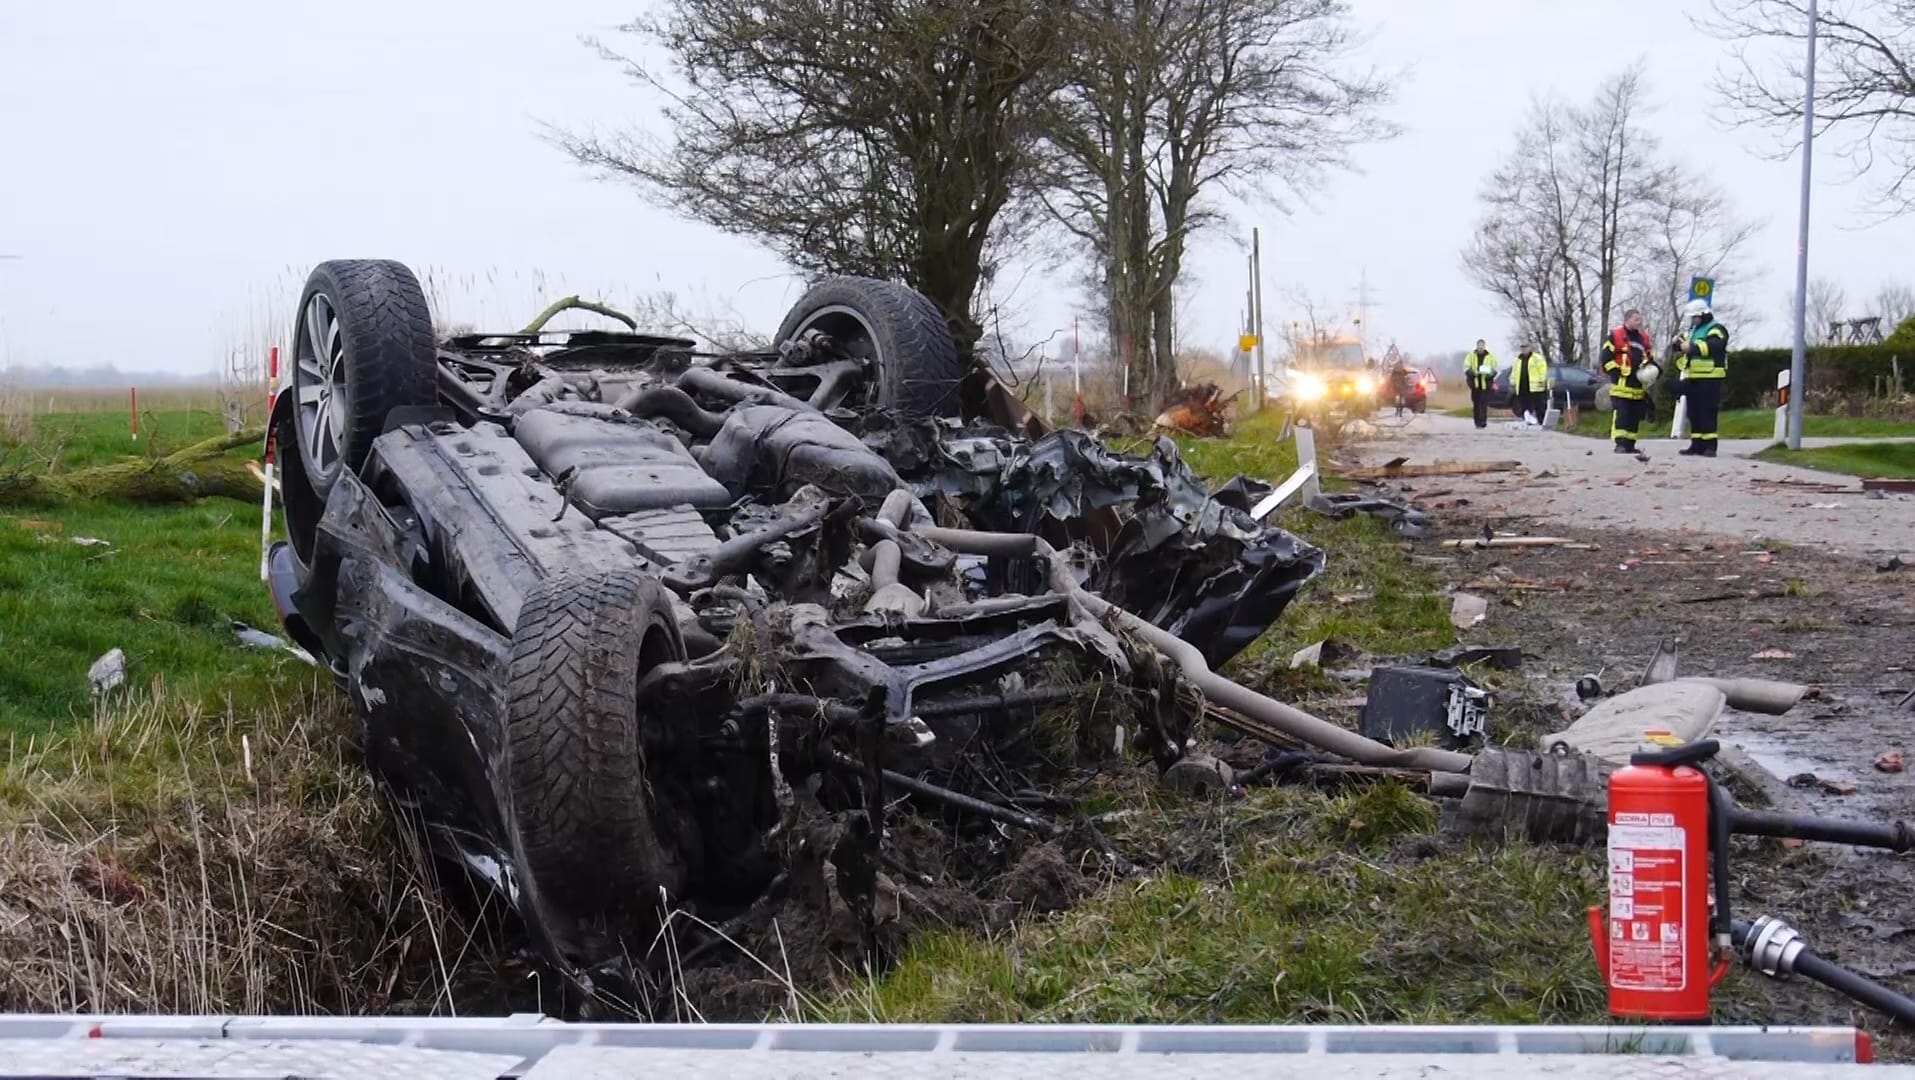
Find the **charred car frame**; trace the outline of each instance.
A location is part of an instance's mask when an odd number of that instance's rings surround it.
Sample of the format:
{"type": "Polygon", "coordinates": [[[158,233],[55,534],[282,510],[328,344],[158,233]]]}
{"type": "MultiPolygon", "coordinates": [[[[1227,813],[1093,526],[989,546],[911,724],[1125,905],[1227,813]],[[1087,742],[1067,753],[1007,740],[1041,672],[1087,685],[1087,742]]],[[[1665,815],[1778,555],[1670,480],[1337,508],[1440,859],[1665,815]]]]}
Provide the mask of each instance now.
{"type": "MultiPolygon", "coordinates": [[[[276,397],[270,431],[287,537],[270,550],[270,589],[288,633],[327,664],[356,708],[367,766],[442,854],[506,897],[548,959],[585,985],[642,951],[664,910],[737,911],[827,861],[835,890],[853,904],[871,897],[881,876],[887,790],[1014,825],[1040,825],[1009,795],[953,791],[952,756],[979,742],[1028,753],[1037,709],[1095,696],[1081,740],[1085,753],[1140,752],[1165,767],[1183,755],[1204,699],[1270,717],[1322,724],[1210,672],[1262,632],[1323,563],[1322,552],[1249,516],[1245,484],[1213,495],[1162,440],[1147,458],[1119,455],[1079,432],[1044,433],[984,373],[965,369],[943,317],[922,295],[882,281],[830,278],[803,296],[764,353],[705,355],[689,341],[625,331],[522,332],[436,339],[421,287],[400,263],[338,260],[315,268],[298,306],[291,379],[276,397]]],[[[1397,755],[1337,728],[1320,734],[1397,755]]]]}

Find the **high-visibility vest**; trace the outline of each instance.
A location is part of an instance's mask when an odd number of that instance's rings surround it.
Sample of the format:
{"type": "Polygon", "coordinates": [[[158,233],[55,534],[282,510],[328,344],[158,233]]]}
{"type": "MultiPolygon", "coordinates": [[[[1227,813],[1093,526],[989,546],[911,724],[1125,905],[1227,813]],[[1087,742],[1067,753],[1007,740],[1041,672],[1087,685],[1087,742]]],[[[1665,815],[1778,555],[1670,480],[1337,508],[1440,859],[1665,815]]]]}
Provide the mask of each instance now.
{"type": "Polygon", "coordinates": [[[1639,345],[1633,342],[1626,327],[1616,327],[1604,342],[1603,349],[1605,356],[1603,370],[1616,378],[1611,390],[1612,397],[1627,400],[1642,400],[1647,396],[1641,384],[1634,349],[1640,347],[1643,351],[1645,364],[1649,355],[1646,340],[1639,345]]]}
{"type": "Polygon", "coordinates": [[[1494,356],[1485,350],[1480,353],[1473,350],[1466,353],[1465,362],[1466,375],[1469,385],[1472,389],[1486,390],[1491,388],[1499,365],[1494,356]]]}
{"type": "Polygon", "coordinates": [[[1722,324],[1712,321],[1704,326],[1691,331],[1686,349],[1678,361],[1678,368],[1686,379],[1725,379],[1727,372],[1727,330],[1722,324]]]}
{"type": "MultiPolygon", "coordinates": [[[[1525,392],[1536,393],[1545,392],[1548,388],[1548,362],[1545,356],[1538,352],[1530,352],[1526,357],[1518,355],[1517,363],[1526,369],[1526,377],[1521,383],[1521,387],[1525,392]]],[[[1519,387],[1512,369],[1512,393],[1519,387]]]]}

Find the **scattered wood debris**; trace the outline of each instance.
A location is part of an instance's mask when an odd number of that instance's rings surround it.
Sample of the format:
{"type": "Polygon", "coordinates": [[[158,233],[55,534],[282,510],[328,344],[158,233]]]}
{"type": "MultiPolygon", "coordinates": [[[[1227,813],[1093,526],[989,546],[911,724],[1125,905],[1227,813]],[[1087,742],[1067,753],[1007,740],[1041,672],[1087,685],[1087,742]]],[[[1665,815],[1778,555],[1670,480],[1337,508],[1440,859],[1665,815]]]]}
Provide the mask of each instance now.
{"type": "Polygon", "coordinates": [[[1898,749],[1885,751],[1874,760],[1874,768],[1881,772],[1893,774],[1904,771],[1906,764],[1904,752],[1898,749]]]}
{"type": "Polygon", "coordinates": [[[1751,480],[1752,484],[1758,488],[1769,489],[1779,493],[1783,492],[1805,494],[1854,494],[1855,488],[1848,485],[1824,482],[1799,480],[1783,478],[1758,477],[1751,480]]]}
{"type": "Polygon", "coordinates": [[[1518,471],[1524,467],[1520,461],[1442,461],[1426,464],[1409,464],[1407,459],[1398,457],[1378,467],[1343,469],[1339,474],[1347,479],[1386,479],[1404,477],[1439,476],[1460,476],[1518,471]]]}
{"type": "Polygon", "coordinates": [[[1770,648],[1758,652],[1751,655],[1750,660],[1792,660],[1797,658],[1795,654],[1779,648],[1770,648]]]}
{"type": "Polygon", "coordinates": [[[1503,579],[1484,577],[1465,582],[1462,588],[1484,592],[1567,592],[1571,584],[1567,579],[1543,580],[1514,577],[1503,579]]]}
{"type": "Polygon", "coordinates": [[[1594,545],[1575,541],[1565,537],[1539,537],[1500,536],[1487,539],[1479,537],[1443,541],[1443,546],[1455,548],[1510,548],[1533,547],[1563,547],[1572,550],[1596,550],[1594,545]]]}
{"type": "Polygon", "coordinates": [[[1154,419],[1157,426],[1201,437],[1224,437],[1228,432],[1228,406],[1239,394],[1225,395],[1215,383],[1204,383],[1180,389],[1172,394],[1163,411],[1154,419]]]}
{"type": "Polygon", "coordinates": [[[1863,491],[1868,492],[1872,491],[1906,493],[1915,493],[1915,479],[1904,478],[1871,477],[1862,479],[1861,484],[1863,491]]]}

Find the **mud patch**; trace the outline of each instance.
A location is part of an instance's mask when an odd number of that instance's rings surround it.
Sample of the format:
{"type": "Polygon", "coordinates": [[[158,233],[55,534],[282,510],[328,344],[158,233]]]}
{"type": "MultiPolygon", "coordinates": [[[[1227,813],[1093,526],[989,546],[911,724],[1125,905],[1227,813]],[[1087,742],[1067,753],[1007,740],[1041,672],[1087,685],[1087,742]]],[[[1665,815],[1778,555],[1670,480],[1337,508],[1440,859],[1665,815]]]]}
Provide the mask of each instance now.
{"type": "MultiPolygon", "coordinates": [[[[1680,638],[1682,674],[1783,679],[1811,685],[1810,696],[1784,717],[1726,712],[1714,733],[1783,781],[1803,773],[1857,787],[1852,795],[1831,794],[1825,788],[1786,789],[1801,812],[1868,820],[1915,819],[1915,778],[1876,771],[1872,762],[1883,750],[1915,743],[1915,713],[1897,707],[1915,683],[1915,590],[1888,584],[1868,561],[1792,546],[1630,532],[1596,532],[1550,526],[1548,532],[1595,546],[1590,550],[1551,548],[1445,551],[1450,561],[1431,563],[1449,587],[1482,589],[1492,597],[1489,620],[1463,635],[1467,644],[1520,644],[1532,657],[1522,672],[1526,695],[1576,713],[1575,679],[1596,672],[1612,693],[1635,685],[1659,639],[1680,638]],[[1789,659],[1756,659],[1773,649],[1791,654],[1789,659]]],[[[1734,876],[1738,919],[1773,913],[1792,922],[1818,954],[1883,974],[1883,981],[1905,992],[1915,985],[1915,934],[1875,935],[1869,926],[1915,924],[1915,863],[1905,857],[1816,844],[1790,849],[1776,841],[1736,840],[1734,876]]],[[[1775,983],[1738,969],[1724,1022],[1857,1024],[1884,1033],[1886,1021],[1809,982],[1775,983]]],[[[1878,1038],[1884,1054],[1905,1058],[1915,1050],[1915,1039],[1891,1032],[1878,1038]]],[[[1467,537],[1508,521],[1446,520],[1446,532],[1467,537]]],[[[1514,723],[1531,727],[1541,716],[1521,715],[1514,723]]]]}
{"type": "Polygon", "coordinates": [[[1025,911],[1042,914],[1053,913],[1073,906],[1095,891],[1099,882],[1082,871],[1056,842],[1046,842],[1026,849],[999,883],[999,891],[1004,900],[1025,911]]]}

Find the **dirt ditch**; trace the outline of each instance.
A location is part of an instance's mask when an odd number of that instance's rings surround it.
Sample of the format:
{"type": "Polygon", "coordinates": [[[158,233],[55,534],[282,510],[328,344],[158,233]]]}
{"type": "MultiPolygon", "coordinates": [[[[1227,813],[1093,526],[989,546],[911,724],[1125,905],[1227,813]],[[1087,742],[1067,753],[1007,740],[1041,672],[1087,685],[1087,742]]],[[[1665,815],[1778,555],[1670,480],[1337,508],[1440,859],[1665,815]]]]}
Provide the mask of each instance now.
{"type": "MultiPolygon", "coordinates": [[[[1810,696],[1785,717],[1726,712],[1715,733],[1770,774],[1759,787],[1793,811],[1870,820],[1915,820],[1915,776],[1896,767],[1915,747],[1915,568],[1879,570],[1877,560],[1827,554],[1806,546],[1617,531],[1564,530],[1553,524],[1536,531],[1578,542],[1569,546],[1456,550],[1421,544],[1411,556],[1435,571],[1447,587],[1489,599],[1488,620],[1462,634],[1468,644],[1519,644],[1530,657],[1523,675],[1525,707],[1569,719],[1577,712],[1575,680],[1592,672],[1611,690],[1633,686],[1661,638],[1679,637],[1682,674],[1781,679],[1811,685],[1810,696]]],[[[1904,990],[1915,984],[1915,865],[1910,856],[1785,841],[1736,840],[1736,916],[1779,915],[1795,925],[1817,953],[1904,990]]],[[[1760,991],[1729,1009],[1724,1021],[1854,1023],[1880,1030],[1884,1021],[1811,984],[1778,985],[1743,975],[1741,985],[1760,991]]],[[[1518,531],[1505,516],[1491,522],[1452,515],[1445,523],[1448,536],[1473,537],[1485,528],[1518,531]]],[[[1890,1051],[1906,1058],[1915,1046],[1905,1035],[1892,1035],[1890,1051]]]]}

